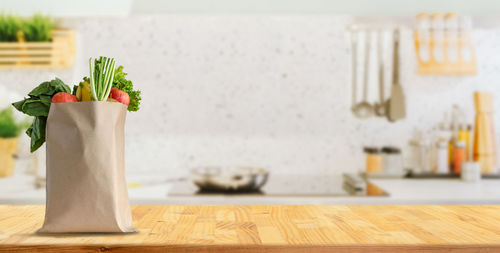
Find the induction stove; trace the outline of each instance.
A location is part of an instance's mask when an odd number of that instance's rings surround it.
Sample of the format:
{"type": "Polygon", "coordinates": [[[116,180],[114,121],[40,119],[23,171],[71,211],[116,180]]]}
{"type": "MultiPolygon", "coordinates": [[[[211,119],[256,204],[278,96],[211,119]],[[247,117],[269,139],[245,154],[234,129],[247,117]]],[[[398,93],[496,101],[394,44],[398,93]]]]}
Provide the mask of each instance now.
{"type": "Polygon", "coordinates": [[[389,196],[389,194],[376,185],[369,181],[365,181],[363,187],[352,187],[346,183],[341,175],[310,175],[270,174],[268,181],[260,190],[247,192],[232,192],[210,191],[200,191],[196,185],[188,180],[175,183],[169,190],[168,196],[182,196],[225,195],[257,195],[275,197],[347,197],[351,196],[378,197],[389,196]]]}

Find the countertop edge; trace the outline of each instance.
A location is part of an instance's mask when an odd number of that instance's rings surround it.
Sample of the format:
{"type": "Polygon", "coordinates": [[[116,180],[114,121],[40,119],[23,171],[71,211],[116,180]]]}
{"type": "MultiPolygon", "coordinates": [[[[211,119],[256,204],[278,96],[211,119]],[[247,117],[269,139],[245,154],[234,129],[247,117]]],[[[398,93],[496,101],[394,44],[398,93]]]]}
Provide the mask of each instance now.
{"type": "Polygon", "coordinates": [[[179,252],[186,253],[235,252],[239,253],[252,252],[280,253],[284,252],[289,253],[313,252],[317,253],[332,252],[340,253],[347,252],[351,253],[390,252],[448,252],[451,250],[459,253],[496,250],[500,250],[500,244],[496,245],[490,244],[465,244],[461,245],[453,244],[425,245],[427,244],[392,244],[388,245],[372,244],[341,244],[337,245],[331,244],[319,245],[200,245],[149,245],[127,244],[109,246],[104,243],[91,245],[79,244],[51,245],[14,245],[10,244],[0,245],[0,252],[9,252],[14,250],[17,252],[59,252],[63,251],[106,252],[136,252],[140,250],[144,252],[166,252],[179,252]]]}

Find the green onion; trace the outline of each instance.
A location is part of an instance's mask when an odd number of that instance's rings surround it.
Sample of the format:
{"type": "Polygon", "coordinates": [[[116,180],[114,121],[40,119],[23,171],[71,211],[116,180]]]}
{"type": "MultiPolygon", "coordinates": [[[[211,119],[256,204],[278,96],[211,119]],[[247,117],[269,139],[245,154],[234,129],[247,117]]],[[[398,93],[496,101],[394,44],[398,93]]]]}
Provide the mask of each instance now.
{"type": "Polygon", "coordinates": [[[93,62],[91,57],[89,61],[90,71],[90,82],[91,92],[93,100],[98,101],[105,101],[108,99],[110,91],[112,87],[114,77],[115,69],[115,61],[113,58],[109,58],[101,56],[99,59],[95,59],[93,62]]]}

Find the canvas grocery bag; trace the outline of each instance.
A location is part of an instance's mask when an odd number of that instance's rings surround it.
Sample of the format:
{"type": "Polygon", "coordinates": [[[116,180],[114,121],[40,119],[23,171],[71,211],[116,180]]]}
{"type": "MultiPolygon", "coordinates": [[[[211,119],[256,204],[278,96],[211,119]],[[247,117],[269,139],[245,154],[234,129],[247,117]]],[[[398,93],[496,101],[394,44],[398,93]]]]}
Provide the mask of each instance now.
{"type": "Polygon", "coordinates": [[[66,103],[53,103],[50,108],[46,129],[46,160],[47,164],[46,205],[45,221],[39,232],[57,233],[62,232],[134,232],[125,178],[124,149],[124,130],[126,115],[126,106],[120,103],[102,102],[94,101],[90,102],[66,103]]]}

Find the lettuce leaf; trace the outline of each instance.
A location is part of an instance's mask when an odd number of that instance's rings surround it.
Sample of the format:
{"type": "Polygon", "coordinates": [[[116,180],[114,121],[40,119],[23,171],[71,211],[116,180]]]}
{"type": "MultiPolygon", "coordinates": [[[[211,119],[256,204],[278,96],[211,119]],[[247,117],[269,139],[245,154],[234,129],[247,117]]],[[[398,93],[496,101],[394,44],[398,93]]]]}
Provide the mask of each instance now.
{"type": "Polygon", "coordinates": [[[141,91],[137,90],[134,90],[133,84],[131,80],[126,79],[126,77],[127,73],[123,72],[123,66],[119,66],[115,71],[115,73],[113,81],[113,87],[124,91],[128,93],[130,98],[130,103],[128,107],[128,111],[138,111],[140,106],[141,96],[141,91]]]}

